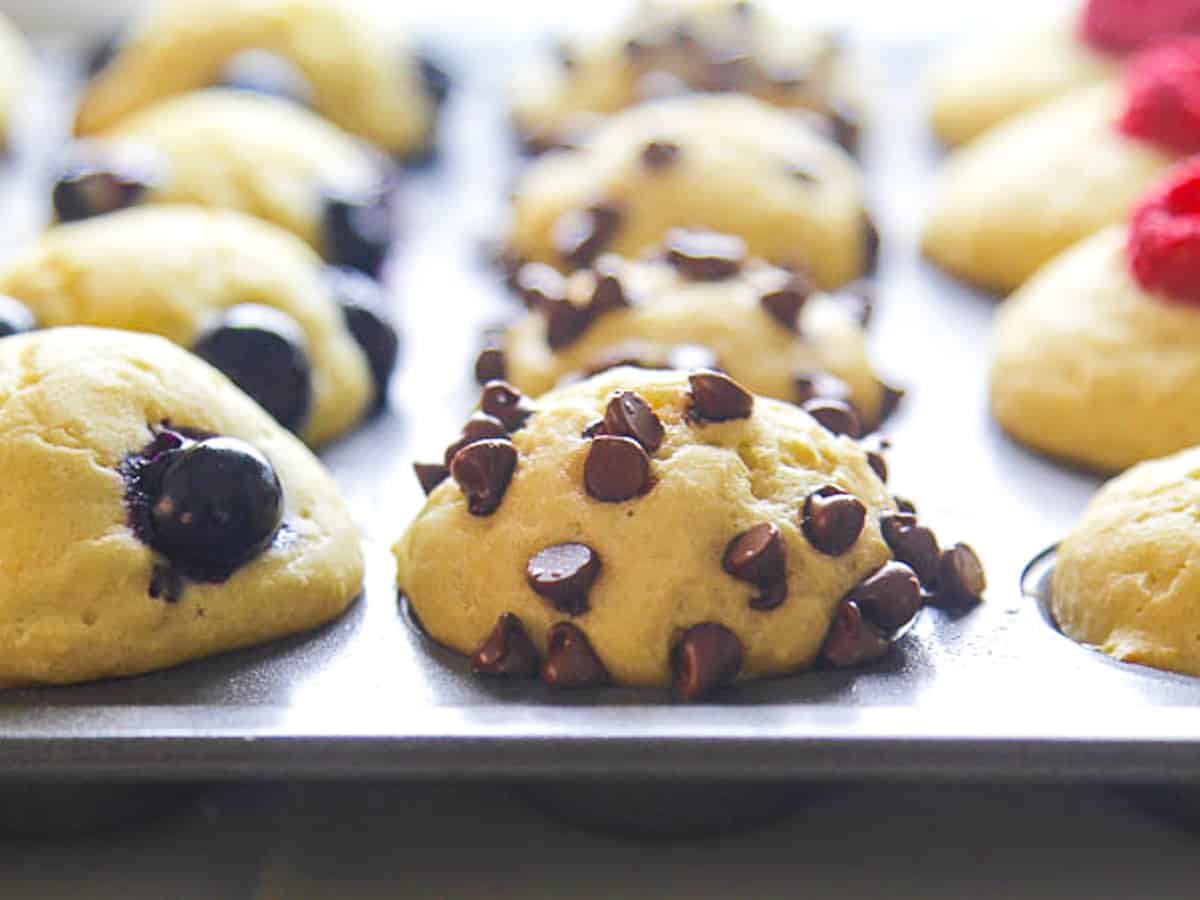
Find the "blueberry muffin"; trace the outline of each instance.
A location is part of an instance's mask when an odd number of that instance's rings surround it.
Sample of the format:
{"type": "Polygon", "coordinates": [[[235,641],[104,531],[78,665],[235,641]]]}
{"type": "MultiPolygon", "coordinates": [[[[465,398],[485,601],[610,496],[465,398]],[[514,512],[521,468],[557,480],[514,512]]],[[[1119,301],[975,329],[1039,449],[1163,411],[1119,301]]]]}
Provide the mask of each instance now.
{"type": "Polygon", "coordinates": [[[7,149],[11,141],[12,122],[30,79],[34,63],[29,49],[23,36],[7,18],[0,14],[0,151],[7,149]]]}
{"type": "Polygon", "coordinates": [[[530,164],[516,185],[506,256],[510,262],[541,262],[568,272],[592,263],[605,250],[632,257],[660,245],[671,228],[709,229],[740,236],[751,255],[773,262],[807,268],[821,287],[834,287],[858,277],[872,265],[877,239],[864,209],[861,179],[852,160],[839,147],[802,125],[795,117],[748,96],[698,94],[648,103],[610,117],[576,148],[548,153],[530,164]]]}
{"type": "Polygon", "coordinates": [[[514,117],[517,130],[533,151],[570,143],[600,115],[612,113],[660,95],[691,91],[748,93],[776,106],[812,113],[811,124],[829,133],[853,153],[857,143],[862,107],[843,48],[831,33],[783,21],[748,0],[644,0],[616,31],[599,39],[559,42],[554,51],[526,64],[514,86],[514,117]]]}
{"type": "Polygon", "coordinates": [[[1193,0],[1157,0],[1152,4],[1139,0],[1088,0],[1077,13],[1059,18],[1046,26],[956,47],[929,72],[930,115],[935,133],[946,143],[954,146],[980,135],[1001,122],[1082,85],[1104,80],[1115,74],[1131,52],[1163,38],[1200,31],[1200,4],[1193,0]]]}
{"type": "Polygon", "coordinates": [[[0,568],[0,686],[67,683],[139,673],[317,627],[341,613],[361,590],[363,566],[357,531],[333,481],[310,452],[216,370],[162,338],[103,329],[63,328],[6,337],[0,341],[0,464],[10,476],[0,504],[5,556],[0,568]]]}
{"type": "Polygon", "coordinates": [[[1124,661],[1200,676],[1200,540],[1196,539],[1200,505],[1200,449],[1193,448],[1163,459],[1142,463],[1106,485],[1091,502],[1080,521],[1059,546],[1052,584],[1051,610],[1061,630],[1074,639],[1124,661]]]}
{"type": "Polygon", "coordinates": [[[1156,46],[1132,61],[1122,79],[1081,88],[1008,121],[955,153],[938,179],[922,243],[928,256],[951,273],[986,288],[1010,292],[1067,247],[1128,215],[1135,200],[1180,158],[1200,151],[1200,38],[1188,38],[1156,46]]]}
{"type": "Polygon", "coordinates": [[[334,263],[378,274],[393,239],[391,165],[340,129],[296,104],[263,94],[226,88],[215,88],[174,96],[132,114],[94,138],[79,141],[64,154],[52,197],[58,221],[73,221],[139,203],[184,203],[241,210],[296,234],[334,263]]]}
{"type": "Polygon", "coordinates": [[[931,531],[897,506],[884,484],[884,460],[791,404],[754,396],[731,378],[711,370],[664,372],[621,367],[549,393],[535,402],[500,380],[486,385],[479,408],[440,462],[416,466],[429,495],[426,505],[395,546],[400,589],[430,637],[470,656],[475,672],[497,676],[540,677],[555,688],[606,684],[673,687],[680,697],[693,700],[730,681],[795,672],[817,664],[852,665],[881,657],[923,606],[922,583],[940,604],[970,604],[983,590],[983,572],[973,552],[961,544],[942,552],[931,531]]]}
{"type": "Polygon", "coordinates": [[[1200,165],[1186,164],[1144,199],[1129,224],[1113,225],[1063,254],[1027,283],[999,312],[991,385],[993,413],[1010,434],[1044,453],[1095,469],[1111,472],[1200,443],[1200,266],[1200,202],[1200,165]]]}
{"type": "Polygon", "coordinates": [[[837,418],[852,435],[875,427],[899,394],[881,383],[868,362],[862,321],[869,308],[863,295],[820,293],[807,275],[746,258],[742,240],[714,233],[673,230],[659,259],[634,261],[606,254],[593,267],[564,278],[541,264],[531,263],[517,273],[517,283],[531,311],[504,332],[497,351],[485,351],[477,366],[481,380],[501,376],[526,393],[537,396],[560,383],[623,364],[652,368],[719,368],[755,393],[803,404],[817,417],[837,418]]]}
{"type": "Polygon", "coordinates": [[[245,50],[266,50],[285,60],[306,78],[313,108],[350,133],[358,135],[390,153],[405,156],[422,153],[429,142],[434,121],[436,97],[423,78],[421,63],[409,48],[394,10],[362,0],[165,0],[150,7],[130,28],[115,52],[87,86],[76,114],[76,133],[87,136],[112,128],[119,120],[164,98],[218,82],[232,59],[245,50]]]}
{"type": "Polygon", "coordinates": [[[329,268],[300,240],[263,222],[233,211],[165,205],[129,209],[85,221],[55,226],[0,264],[0,292],[24,305],[27,314],[38,326],[89,325],[159,334],[207,359],[274,415],[280,423],[317,445],[348,431],[383,398],[396,354],[396,335],[386,321],[377,284],[356,272],[329,268]]]}

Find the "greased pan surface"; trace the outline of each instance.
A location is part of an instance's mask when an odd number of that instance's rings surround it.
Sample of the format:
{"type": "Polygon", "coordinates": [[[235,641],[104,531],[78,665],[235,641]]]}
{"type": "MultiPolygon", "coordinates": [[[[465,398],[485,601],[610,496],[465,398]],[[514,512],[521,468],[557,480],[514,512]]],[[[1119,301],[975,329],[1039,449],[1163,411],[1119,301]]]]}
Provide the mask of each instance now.
{"type": "MultiPolygon", "coordinates": [[[[883,371],[910,392],[886,431],[896,445],[889,456],[892,489],[916,501],[924,518],[946,541],[967,540],[981,553],[990,581],[983,606],[958,618],[929,608],[888,659],[863,671],[822,671],[737,687],[704,705],[678,706],[663,693],[613,689],[557,694],[536,683],[498,684],[470,677],[464,660],[422,638],[397,601],[388,546],[423,501],[410,462],[435,457],[456,432],[476,396],[469,370],[482,328],[517,309],[479,249],[494,230],[516,162],[506,130],[500,71],[523,50],[478,43],[441,50],[457,76],[438,163],[411,176],[404,191],[405,235],[390,278],[406,340],[390,412],[324,454],[354,504],[367,535],[369,579],[365,594],[346,616],[318,633],[133,679],[74,687],[0,692],[0,779],[165,779],[392,776],[421,777],[745,779],[978,778],[1200,782],[1200,680],[1114,663],[1058,634],[1021,584],[1025,566],[1066,531],[1101,480],[1042,460],[1007,440],[988,416],[986,390],[989,324],[996,302],[944,278],[917,257],[916,238],[938,154],[920,116],[916,75],[926,54],[915,48],[865,48],[880,71],[873,102],[878,114],[864,154],[884,246],[872,349],[883,371]]],[[[12,222],[37,189],[26,183],[41,166],[35,158],[9,166],[2,203],[12,222]]],[[[1045,560],[1026,579],[1033,590],[1045,580],[1045,560]]]]}

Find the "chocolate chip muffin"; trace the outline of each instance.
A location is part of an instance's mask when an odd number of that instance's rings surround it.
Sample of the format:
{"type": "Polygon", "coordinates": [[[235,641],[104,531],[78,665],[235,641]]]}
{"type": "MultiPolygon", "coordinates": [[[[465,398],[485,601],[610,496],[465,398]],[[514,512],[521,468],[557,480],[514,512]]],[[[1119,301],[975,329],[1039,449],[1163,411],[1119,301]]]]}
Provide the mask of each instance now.
{"type": "Polygon", "coordinates": [[[236,209],[265,220],[302,238],[331,262],[377,274],[394,237],[391,205],[392,167],[349,134],[298,105],[276,97],[230,88],[215,88],[170,97],[118,121],[95,138],[77,141],[63,156],[52,196],[58,221],[74,221],[140,203],[181,203],[236,209]]]}
{"type": "Polygon", "coordinates": [[[516,283],[531,312],[504,332],[497,351],[486,351],[477,367],[482,380],[502,376],[529,395],[539,395],[559,383],[623,364],[652,368],[713,368],[722,370],[755,393],[807,405],[814,415],[844,418],[852,435],[875,428],[899,394],[881,383],[867,359],[862,320],[869,307],[861,294],[819,292],[808,275],[747,258],[745,243],[738,237],[675,229],[655,260],[634,261],[606,254],[593,267],[564,278],[542,264],[530,263],[517,273],[516,283]]]}
{"type": "Polygon", "coordinates": [[[0,460],[9,478],[0,500],[0,530],[6,550],[0,573],[0,686],[74,682],[144,672],[202,656],[310,629],[338,615],[361,590],[363,567],[357,531],[334,483],[310,452],[216,370],[162,338],[94,328],[63,328],[0,339],[0,460]]]}
{"type": "Polygon", "coordinates": [[[89,325],[156,333],[192,350],[221,370],[288,428],[316,445],[348,431],[383,397],[396,354],[397,340],[382,308],[381,291],[371,279],[348,270],[330,269],[302,241],[268,224],[233,211],[166,205],[131,208],[86,221],[54,226],[33,243],[12,253],[0,267],[0,292],[27,308],[16,316],[16,331],[29,326],[89,325]]]}
{"type": "Polygon", "coordinates": [[[930,531],[898,508],[884,484],[884,460],[847,437],[835,435],[795,405],[755,396],[722,372],[651,371],[621,367],[531,400],[503,381],[485,386],[480,407],[440,462],[416,466],[430,498],[395,547],[400,588],[430,636],[470,656],[479,674],[534,677],[560,688],[603,684],[672,686],[680,697],[692,700],[732,681],[799,671],[817,664],[852,665],[881,657],[923,605],[922,583],[944,603],[972,603],[983,589],[983,573],[974,554],[962,544],[943,552],[930,531]]]}
{"type": "Polygon", "coordinates": [[[1095,496],[1082,518],[1059,547],[1052,583],[1051,606],[1055,620],[1067,635],[1121,660],[1200,676],[1200,540],[1196,540],[1200,504],[1200,449],[1193,448],[1162,459],[1140,464],[1109,483],[1095,496]]]}
{"type": "Polygon", "coordinates": [[[774,105],[810,113],[812,125],[830,134],[852,152],[857,143],[862,105],[844,47],[832,34],[778,18],[748,0],[647,0],[614,32],[602,38],[558,43],[553,52],[527,63],[514,86],[514,119],[519,133],[533,151],[570,143],[600,115],[615,112],[660,95],[692,91],[748,93],[774,105]]]}
{"type": "Polygon", "coordinates": [[[125,117],[167,97],[219,82],[229,62],[242,51],[264,49],[287,61],[307,79],[313,109],[346,130],[400,156],[423,153],[430,141],[438,93],[423,75],[422,65],[409,47],[396,13],[385,5],[369,4],[359,0],[167,0],[153,5],[133,23],[112,57],[87,86],[76,114],[76,133],[89,136],[106,130],[125,117]]]}
{"type": "Polygon", "coordinates": [[[642,105],[609,118],[575,149],[544,154],[526,169],[516,185],[505,256],[511,263],[540,262],[568,272],[591,264],[606,250],[633,257],[661,244],[672,228],[708,229],[740,236],[751,254],[774,263],[806,268],[821,288],[832,288],[853,280],[872,266],[878,239],[864,210],[861,179],[852,160],[836,145],[803,126],[794,116],[748,96],[689,95],[642,105]]]}
{"type": "Polygon", "coordinates": [[[34,64],[31,52],[24,38],[12,23],[0,14],[0,153],[10,145],[12,122],[31,77],[34,64]]]}

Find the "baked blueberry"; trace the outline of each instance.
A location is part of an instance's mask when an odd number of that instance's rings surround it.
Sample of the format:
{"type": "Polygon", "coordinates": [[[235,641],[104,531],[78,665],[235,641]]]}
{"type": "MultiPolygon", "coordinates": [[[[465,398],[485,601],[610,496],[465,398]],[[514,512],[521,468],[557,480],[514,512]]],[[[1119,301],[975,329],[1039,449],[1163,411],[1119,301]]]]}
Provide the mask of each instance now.
{"type": "Polygon", "coordinates": [[[192,348],[193,352],[221,371],[293,433],[300,431],[307,421],[312,405],[311,367],[303,331],[295,320],[275,308],[256,304],[242,304],[228,308],[222,316],[200,335],[192,348]]]}
{"type": "Polygon", "coordinates": [[[214,436],[194,443],[185,438],[181,447],[163,452],[155,463],[143,469],[144,481],[138,486],[146,508],[144,541],[167,557],[181,573],[206,580],[221,580],[269,546],[281,524],[283,511],[283,489],[273,466],[257,449],[239,439],[214,436]]]}
{"type": "Polygon", "coordinates": [[[375,386],[375,409],[381,409],[386,403],[389,380],[397,360],[400,345],[398,333],[386,311],[386,296],[379,282],[355,270],[330,265],[328,273],[334,296],[341,310],[348,329],[366,356],[375,386]]]}
{"type": "Polygon", "coordinates": [[[23,303],[7,295],[0,294],[0,337],[5,337],[15,334],[31,331],[37,327],[36,318],[30,309],[23,303]]]}
{"type": "Polygon", "coordinates": [[[164,174],[162,161],[128,152],[105,152],[95,145],[79,144],[61,161],[52,190],[52,202],[56,218],[62,222],[72,222],[116,211],[138,204],[148,191],[161,181],[164,174]]]}
{"type": "Polygon", "coordinates": [[[385,178],[374,190],[358,194],[326,192],[322,224],[322,237],[325,256],[331,263],[356,269],[373,276],[379,274],[394,238],[393,213],[389,180],[385,178]]]}

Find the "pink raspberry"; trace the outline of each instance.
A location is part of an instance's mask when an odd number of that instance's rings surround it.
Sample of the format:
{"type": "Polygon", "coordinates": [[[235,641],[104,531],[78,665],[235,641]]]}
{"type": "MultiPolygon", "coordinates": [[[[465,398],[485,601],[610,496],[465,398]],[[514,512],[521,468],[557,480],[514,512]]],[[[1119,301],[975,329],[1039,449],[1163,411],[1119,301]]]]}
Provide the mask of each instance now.
{"type": "Polygon", "coordinates": [[[1200,159],[1194,159],[1177,166],[1165,180],[1143,197],[1131,216],[1126,254],[1134,276],[1143,289],[1181,303],[1200,305],[1200,159]]]}
{"type": "Polygon", "coordinates": [[[1166,149],[1181,154],[1188,154],[1200,151],[1200,37],[1184,37],[1161,43],[1138,54],[1129,64],[1125,74],[1125,108],[1118,124],[1121,132],[1157,144],[1166,149]]]}
{"type": "Polygon", "coordinates": [[[1200,0],[1088,0],[1079,21],[1079,32],[1082,39],[1095,49],[1113,53],[1130,52],[1159,39],[1190,33],[1200,33],[1200,0]]]}

